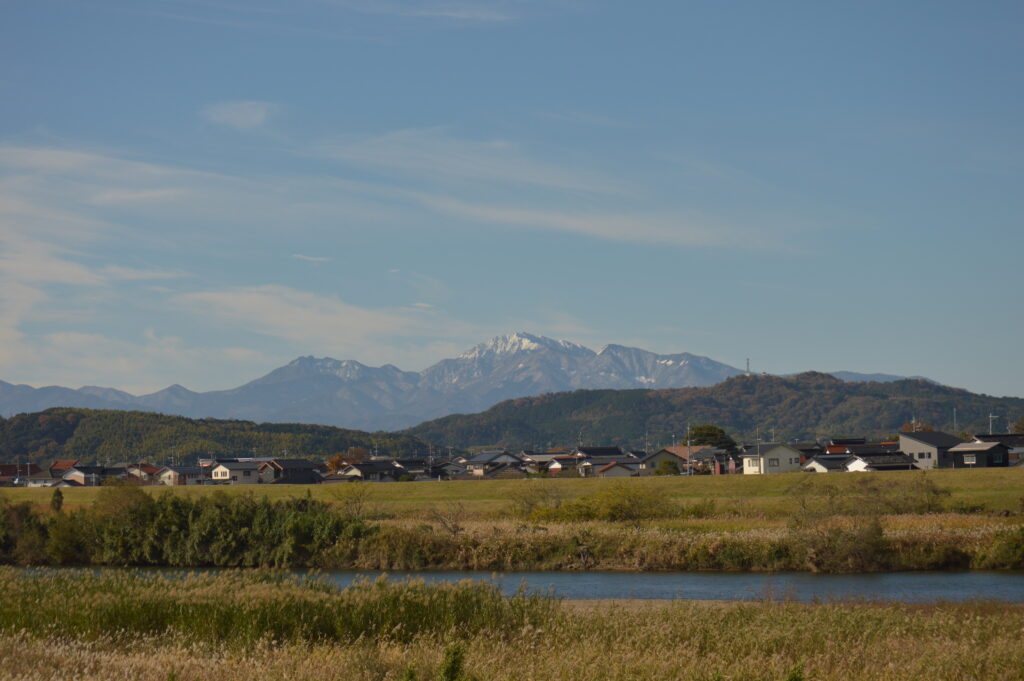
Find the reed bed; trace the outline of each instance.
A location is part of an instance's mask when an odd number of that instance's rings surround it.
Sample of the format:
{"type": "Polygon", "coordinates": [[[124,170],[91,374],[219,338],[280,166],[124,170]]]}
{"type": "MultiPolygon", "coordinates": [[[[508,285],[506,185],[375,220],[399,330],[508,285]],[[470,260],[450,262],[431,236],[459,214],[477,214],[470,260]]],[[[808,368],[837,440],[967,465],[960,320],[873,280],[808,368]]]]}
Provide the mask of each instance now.
{"type": "MultiPolygon", "coordinates": [[[[620,681],[645,679],[783,681],[952,680],[989,679],[996,681],[1024,679],[1024,650],[1016,639],[1024,623],[1024,606],[986,602],[919,605],[856,602],[813,604],[771,601],[726,603],[684,601],[660,602],[561,603],[547,598],[529,623],[513,608],[493,608],[487,596],[481,604],[488,617],[394,632],[389,619],[353,638],[351,629],[342,639],[324,639],[314,635],[282,637],[277,629],[257,636],[259,625],[245,627],[252,632],[239,640],[210,638],[200,629],[186,636],[168,632],[140,631],[129,625],[104,633],[93,628],[84,633],[11,623],[0,628],[0,680],[51,679],[169,681],[286,680],[459,681],[567,680],[620,681]]],[[[248,599],[268,599],[279,604],[297,596],[292,582],[230,575],[204,582],[168,583],[157,580],[153,587],[166,592],[164,598],[187,610],[189,602],[218,596],[217,586],[248,587],[248,599]]],[[[93,597],[91,583],[123,587],[125,583],[103,575],[83,578],[84,603],[63,593],[65,608],[95,612],[104,599],[93,597]]],[[[345,607],[351,601],[314,588],[300,598],[345,607]]],[[[36,577],[43,592],[69,585],[69,577],[36,577]]],[[[4,574],[4,588],[26,587],[4,574]]],[[[386,588],[418,590],[416,585],[390,585],[386,588]]],[[[357,599],[372,599],[372,584],[357,599]]],[[[295,610],[283,609],[281,619],[294,616],[295,610]]],[[[241,606],[244,597],[226,597],[241,606]]],[[[132,597],[141,595],[129,584],[132,597]]],[[[480,602],[475,591],[468,600],[480,602]]]]}
{"type": "Polygon", "coordinates": [[[0,571],[0,630],[63,638],[94,640],[163,636],[183,644],[205,643],[244,648],[264,642],[318,643],[355,641],[367,637],[405,642],[421,636],[452,638],[471,632],[487,632],[499,639],[509,630],[546,625],[557,613],[557,601],[544,594],[523,594],[507,599],[494,584],[466,580],[457,584],[427,584],[420,580],[389,581],[385,577],[339,589],[322,579],[258,571],[232,571],[172,577],[152,572],[40,570],[26,572],[3,567],[0,571]]]}

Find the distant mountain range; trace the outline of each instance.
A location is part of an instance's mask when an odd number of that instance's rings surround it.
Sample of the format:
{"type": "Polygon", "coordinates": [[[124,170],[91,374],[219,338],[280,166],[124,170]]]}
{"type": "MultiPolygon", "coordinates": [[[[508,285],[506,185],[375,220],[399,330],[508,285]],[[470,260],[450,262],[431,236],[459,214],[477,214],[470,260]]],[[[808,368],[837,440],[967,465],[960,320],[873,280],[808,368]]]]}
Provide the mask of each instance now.
{"type": "MultiPolygon", "coordinates": [[[[41,411],[56,406],[100,409],[141,410],[198,418],[204,417],[328,425],[366,430],[395,430],[454,413],[478,412],[504,400],[579,389],[661,389],[710,386],[743,373],[740,369],[691,353],[664,355],[620,345],[609,345],[596,352],[578,344],[524,333],[499,336],[419,372],[404,371],[392,365],[370,367],[353,360],[302,357],[238,388],[198,393],[176,384],[152,394],[138,396],[111,388],[88,386],[77,389],[54,386],[37,388],[0,382],[0,415],[41,411]]],[[[842,380],[899,380],[898,376],[838,372],[842,380]]]]}

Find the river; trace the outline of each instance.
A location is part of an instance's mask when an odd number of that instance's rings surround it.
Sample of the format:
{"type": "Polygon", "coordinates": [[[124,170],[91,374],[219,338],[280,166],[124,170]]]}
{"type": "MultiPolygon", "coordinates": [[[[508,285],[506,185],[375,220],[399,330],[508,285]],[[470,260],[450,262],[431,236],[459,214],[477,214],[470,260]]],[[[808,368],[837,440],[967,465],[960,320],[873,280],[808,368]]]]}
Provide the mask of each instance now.
{"type": "MultiPolygon", "coordinates": [[[[986,571],[843,574],[716,572],[641,573],[631,572],[516,572],[494,573],[456,572],[398,572],[388,573],[390,578],[416,577],[431,582],[448,582],[470,579],[494,581],[507,593],[512,594],[524,584],[535,590],[549,590],[557,596],[568,599],[676,599],[749,600],[766,599],[807,601],[856,599],[909,602],[955,601],[985,599],[1024,603],[1024,572],[990,572],[986,571]]],[[[373,578],[383,573],[368,571],[328,571],[323,574],[340,586],[346,586],[359,577],[373,578]]]]}

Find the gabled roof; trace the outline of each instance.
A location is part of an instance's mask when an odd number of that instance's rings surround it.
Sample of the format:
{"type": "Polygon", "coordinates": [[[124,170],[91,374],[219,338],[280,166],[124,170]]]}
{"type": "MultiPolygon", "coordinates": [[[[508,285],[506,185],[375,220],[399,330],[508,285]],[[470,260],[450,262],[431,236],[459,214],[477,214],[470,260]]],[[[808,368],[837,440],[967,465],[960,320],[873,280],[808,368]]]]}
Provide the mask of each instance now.
{"type": "Polygon", "coordinates": [[[895,454],[855,455],[851,456],[849,460],[859,459],[865,462],[869,467],[874,468],[900,467],[904,468],[910,466],[916,467],[916,462],[913,457],[900,453],[895,454]]]}
{"type": "Polygon", "coordinates": [[[616,467],[621,467],[631,471],[636,471],[636,462],[623,462],[613,461],[604,465],[597,469],[598,474],[616,467]]]}
{"type": "Polygon", "coordinates": [[[106,470],[103,466],[91,465],[77,465],[69,469],[66,474],[75,471],[79,472],[85,475],[103,475],[106,470]]]}
{"type": "Polygon", "coordinates": [[[830,471],[841,470],[845,469],[845,463],[851,458],[847,455],[834,455],[820,454],[811,458],[804,466],[805,469],[815,463],[830,471]]]}
{"type": "Polygon", "coordinates": [[[980,452],[989,451],[996,448],[1005,448],[1006,446],[1000,442],[964,442],[948,449],[950,453],[954,452],[958,453],[963,452],[980,452]]]}
{"type": "Polygon", "coordinates": [[[907,438],[932,447],[941,448],[949,448],[965,441],[953,435],[939,431],[921,431],[919,432],[900,432],[900,438],[907,438]]]}
{"type": "Polygon", "coordinates": [[[656,454],[664,451],[675,455],[685,460],[694,454],[707,448],[707,445],[696,445],[692,446],[682,445],[665,447],[656,454]]]}
{"type": "Polygon", "coordinates": [[[64,459],[62,460],[55,460],[49,467],[50,470],[69,470],[77,465],[80,459],[64,459]]]}
{"type": "Polygon", "coordinates": [[[513,459],[518,460],[517,456],[504,450],[492,450],[490,451],[482,452],[474,456],[467,461],[467,463],[476,464],[483,464],[490,463],[502,457],[509,457],[513,459]]]}
{"type": "Polygon", "coordinates": [[[204,469],[198,466],[166,466],[157,473],[161,474],[170,471],[180,475],[203,475],[204,469]]]}
{"type": "Polygon", "coordinates": [[[393,474],[403,472],[404,468],[397,466],[391,461],[367,461],[365,462],[349,464],[345,469],[355,469],[364,474],[369,473],[389,473],[393,474]]]}
{"type": "Polygon", "coordinates": [[[266,462],[248,461],[225,461],[217,464],[214,468],[223,467],[229,470],[256,470],[266,462]]]}
{"type": "Polygon", "coordinates": [[[306,459],[292,458],[286,459],[275,459],[269,463],[274,466],[283,469],[292,469],[305,470],[316,469],[321,466],[318,462],[306,459]]]}
{"type": "Polygon", "coordinates": [[[848,453],[855,456],[874,456],[896,454],[900,453],[899,443],[871,443],[873,444],[850,445],[846,447],[848,453]]]}
{"type": "Polygon", "coordinates": [[[793,445],[784,443],[760,443],[760,445],[747,445],[745,450],[740,454],[743,456],[762,456],[776,449],[783,448],[790,450],[795,454],[800,455],[802,452],[793,445]]]}
{"type": "Polygon", "coordinates": [[[621,457],[630,455],[625,453],[622,449],[616,446],[598,446],[594,447],[578,447],[575,451],[583,454],[589,457],[621,457]]]}
{"type": "Polygon", "coordinates": [[[1010,448],[1015,448],[1024,447],[1024,434],[979,434],[974,436],[976,441],[991,442],[999,442],[1010,448]]]}

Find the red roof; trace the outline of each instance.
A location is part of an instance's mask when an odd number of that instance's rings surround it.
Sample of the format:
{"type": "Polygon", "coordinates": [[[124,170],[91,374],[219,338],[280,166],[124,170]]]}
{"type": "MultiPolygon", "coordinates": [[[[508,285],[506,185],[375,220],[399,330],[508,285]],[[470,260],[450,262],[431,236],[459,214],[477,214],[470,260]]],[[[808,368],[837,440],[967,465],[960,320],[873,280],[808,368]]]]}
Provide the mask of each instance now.
{"type": "Polygon", "coordinates": [[[48,469],[50,470],[68,470],[76,466],[80,460],[77,459],[67,459],[63,460],[55,460],[48,469]]]}

